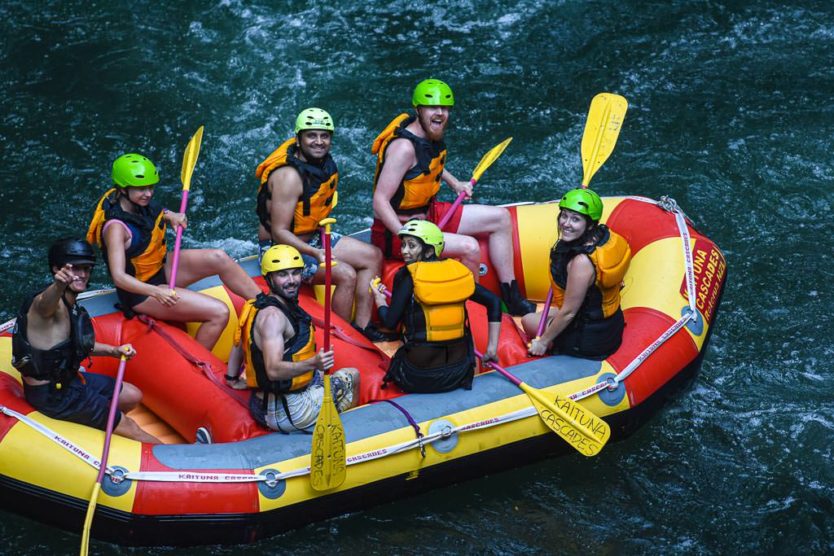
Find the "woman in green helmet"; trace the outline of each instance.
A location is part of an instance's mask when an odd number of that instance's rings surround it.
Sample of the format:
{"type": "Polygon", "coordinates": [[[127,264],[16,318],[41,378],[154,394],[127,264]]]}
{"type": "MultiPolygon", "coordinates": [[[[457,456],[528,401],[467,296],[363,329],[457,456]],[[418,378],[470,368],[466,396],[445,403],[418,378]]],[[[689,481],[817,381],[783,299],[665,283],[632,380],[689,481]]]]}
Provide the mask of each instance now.
{"type": "MultiPolygon", "coordinates": [[[[602,215],[603,205],[599,196],[591,190],[579,188],[567,192],[559,202],[558,231],[559,238],[550,253],[550,276],[553,293],[553,306],[550,310],[547,325],[541,337],[532,339],[529,351],[533,355],[542,355],[548,352],[597,359],[602,359],[614,353],[621,344],[624,325],[623,313],[620,307],[620,293],[622,281],[631,259],[630,248],[624,238],[599,222],[602,215]]],[[[527,336],[535,337],[541,316],[541,312],[525,316],[521,321],[527,336]]]]}
{"type": "Polygon", "coordinates": [[[117,292],[122,310],[127,313],[137,312],[161,319],[183,322],[202,322],[194,338],[208,349],[212,349],[225,328],[230,311],[223,301],[186,289],[188,285],[208,276],[218,275],[225,286],[244,299],[255,298],[261,290],[242,268],[221,249],[189,249],[180,251],[176,288],[172,290],[168,284],[171,273],[171,259],[166,257],[167,251],[165,236],[167,226],[187,226],[186,214],[170,212],[154,200],[154,187],[159,181],[157,170],[150,160],[139,154],[125,154],[114,160],[112,176],[115,186],[107,191],[100,199],[89,227],[87,241],[101,247],[117,292]]]}
{"type": "Polygon", "coordinates": [[[405,265],[395,274],[390,306],[387,301],[382,284],[372,283],[374,296],[383,325],[392,329],[403,323],[403,344],[392,359],[384,382],[393,381],[407,392],[440,392],[462,387],[469,389],[474,375],[475,359],[473,344],[468,325],[465,303],[469,298],[486,307],[489,321],[488,345],[483,358],[484,362],[497,360],[497,351],[501,320],[501,303],[499,298],[482,286],[476,284],[471,271],[457,260],[439,258],[444,246],[443,234],[435,224],[425,220],[410,220],[400,230],[401,252],[405,265]]]}

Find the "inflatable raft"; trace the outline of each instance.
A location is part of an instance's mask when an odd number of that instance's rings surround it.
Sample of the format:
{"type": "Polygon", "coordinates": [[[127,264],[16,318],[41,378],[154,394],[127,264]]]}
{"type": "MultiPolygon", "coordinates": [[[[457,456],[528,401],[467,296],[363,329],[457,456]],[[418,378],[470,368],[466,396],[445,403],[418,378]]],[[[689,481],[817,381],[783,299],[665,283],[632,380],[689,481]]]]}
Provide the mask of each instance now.
{"type": "MultiPolygon", "coordinates": [[[[270,433],[252,420],[246,406],[248,393],[229,389],[223,379],[235,321],[230,323],[212,354],[192,340],[193,326],[185,329],[146,319],[127,319],[114,310],[115,294],[108,291],[89,294],[81,301],[93,316],[98,340],[111,343],[133,343],[139,354],[127,364],[126,380],[143,389],[143,408],[131,416],[166,444],[152,446],[114,436],[92,532],[93,537],[126,545],[181,545],[249,542],[315,521],[558,454],[576,453],[573,447],[544,424],[527,394],[495,371],[478,374],[470,391],[404,395],[393,386],[380,389],[391,345],[374,346],[335,316],[332,331],[337,367],[356,366],[362,372],[361,406],[341,414],[347,445],[346,482],[331,491],[316,492],[310,487],[310,435],[270,433]],[[198,426],[210,430],[215,444],[193,444],[198,426]]],[[[525,341],[512,318],[503,317],[500,364],[551,399],[571,397],[585,410],[610,424],[612,441],[627,437],[698,371],[720,301],[727,270],[724,255],[712,241],[695,229],[673,201],[625,197],[605,199],[604,221],[630,243],[633,258],[621,296],[626,323],[622,348],[603,362],[560,356],[528,358],[525,341]]],[[[24,399],[19,375],[10,364],[11,340],[8,329],[0,337],[0,499],[5,509],[79,533],[97,472],[104,432],[71,423],[52,420],[33,410],[24,399]]],[[[556,234],[557,203],[509,206],[515,227],[516,275],[528,298],[544,300],[549,286],[545,261],[556,234]]],[[[477,347],[482,351],[486,343],[486,316],[481,306],[469,305],[470,320],[477,347]]],[[[238,313],[243,303],[211,278],[192,286],[227,302],[238,313]]],[[[312,289],[302,292],[301,304],[316,319],[321,343],[323,311],[312,289]]],[[[115,375],[117,360],[95,357],[90,370],[115,375]]],[[[494,270],[487,261],[481,267],[481,283],[497,290],[494,270]]],[[[255,258],[241,263],[254,276],[259,275],[255,258]]],[[[385,274],[389,281],[397,265],[387,265],[385,274]]]]}

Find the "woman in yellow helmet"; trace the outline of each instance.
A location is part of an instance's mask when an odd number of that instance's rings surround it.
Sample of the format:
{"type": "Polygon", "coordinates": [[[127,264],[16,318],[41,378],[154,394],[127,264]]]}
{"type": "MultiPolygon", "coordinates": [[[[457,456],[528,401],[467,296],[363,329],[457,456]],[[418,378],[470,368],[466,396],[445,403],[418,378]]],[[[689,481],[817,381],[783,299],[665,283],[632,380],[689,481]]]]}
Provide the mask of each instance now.
{"type": "Polygon", "coordinates": [[[489,325],[488,344],[483,361],[496,361],[501,319],[501,301],[493,293],[476,283],[470,270],[455,259],[439,259],[444,246],[443,234],[435,224],[425,220],[410,220],[397,232],[401,240],[401,253],[406,265],[395,274],[391,302],[389,306],[381,284],[373,289],[383,326],[394,329],[398,324],[403,323],[403,344],[392,359],[384,382],[395,381],[404,390],[410,392],[442,392],[460,387],[471,388],[475,365],[474,349],[464,302],[471,299],[487,308],[489,325]]]}

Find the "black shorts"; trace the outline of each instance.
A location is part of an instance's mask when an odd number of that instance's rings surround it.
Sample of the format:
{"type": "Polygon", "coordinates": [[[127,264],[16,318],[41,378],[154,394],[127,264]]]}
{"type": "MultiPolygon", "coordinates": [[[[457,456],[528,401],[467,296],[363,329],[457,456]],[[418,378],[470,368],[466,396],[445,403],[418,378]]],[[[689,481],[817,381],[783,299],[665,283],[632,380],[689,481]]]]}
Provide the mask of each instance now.
{"type": "MultiPolygon", "coordinates": [[[[148,297],[147,295],[137,294],[117,288],[116,289],[117,294],[122,310],[131,309],[146,300],[148,297]]],[[[165,274],[165,269],[163,266],[159,271],[146,281],[144,282],[151,285],[159,285],[166,284],[167,280],[165,274]]]]}
{"type": "MultiPolygon", "coordinates": [[[[80,374],[83,378],[75,377],[68,384],[64,383],[60,390],[55,389],[52,384],[33,386],[24,383],[24,392],[27,402],[37,410],[50,418],[78,423],[105,431],[109,413],[109,409],[115,386],[115,380],[108,376],[88,372],[80,374]]],[[[115,417],[113,428],[117,427],[122,416],[119,410],[115,417]]]]}

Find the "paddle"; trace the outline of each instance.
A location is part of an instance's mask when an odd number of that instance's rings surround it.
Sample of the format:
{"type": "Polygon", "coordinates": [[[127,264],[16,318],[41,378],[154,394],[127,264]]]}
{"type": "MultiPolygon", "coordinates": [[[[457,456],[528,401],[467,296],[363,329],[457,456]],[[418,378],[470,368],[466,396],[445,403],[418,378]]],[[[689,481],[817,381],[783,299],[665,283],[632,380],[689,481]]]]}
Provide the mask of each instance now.
{"type": "MultiPolygon", "coordinates": [[[[542,421],[554,432],[560,436],[584,456],[592,456],[597,454],[607,442],[610,436],[610,429],[609,425],[586,408],[579,405],[568,398],[557,395],[555,401],[551,401],[546,394],[523,382],[514,375],[496,363],[490,362],[485,364],[503,375],[526,393],[536,409],[542,421]]],[[[482,355],[476,350],[475,355],[482,359],[482,355]]]]}
{"type": "MultiPolygon", "coordinates": [[[[484,155],[474,170],[469,183],[474,187],[482,175],[503,152],[512,140],[511,136],[491,149],[484,155]]],[[[439,222],[438,227],[442,230],[454,214],[455,211],[464,199],[465,193],[461,192],[439,222]]]]}
{"type": "MultiPolygon", "coordinates": [[[[199,128],[191,138],[184,152],[181,173],[181,181],[183,185],[181,203],[179,213],[185,213],[187,205],[193,171],[199,154],[204,126],[200,126],[199,128]]],[[[183,228],[178,225],[176,236],[169,286],[172,291],[175,287],[183,228]]]]}
{"type": "MultiPolygon", "coordinates": [[[[346,454],[344,430],[336,407],[331,394],[330,376],[325,372],[324,379],[324,392],[321,409],[314,428],[311,449],[311,464],[310,479],[312,488],[317,491],[329,490],[340,486],[346,479],[346,454]]],[[[325,256],[324,350],[330,351],[330,338],[332,262],[330,226],[337,221],[333,218],[326,218],[319,223],[323,228],[325,256]]]]}
{"type": "MultiPolygon", "coordinates": [[[[610,93],[599,93],[592,100],[586,121],[581,144],[581,154],[583,170],[582,188],[587,188],[593,176],[613,152],[628,106],[627,100],[622,96],[610,93]]],[[[540,338],[543,333],[553,294],[550,288],[537,332],[536,339],[540,338]]]]}
{"type": "MultiPolygon", "coordinates": [[[[577,404],[568,398],[557,396],[555,401],[551,401],[547,395],[523,382],[501,366],[494,362],[484,364],[498,371],[527,394],[537,411],[542,421],[554,432],[560,436],[579,452],[587,456],[597,455],[610,437],[610,428],[608,424],[589,410],[577,404]]],[[[381,287],[381,282],[376,279],[372,284],[377,288],[381,287]]],[[[483,361],[483,355],[476,349],[474,354],[483,361]]],[[[386,288],[383,292],[386,297],[390,298],[392,294],[386,288]]]]}
{"type": "Polygon", "coordinates": [[[80,552],[81,556],[86,556],[88,552],[90,531],[101,486],[106,470],[115,416],[118,404],[118,399],[122,384],[127,360],[126,356],[122,355],[120,360],[115,383],[113,397],[110,404],[109,412],[105,432],[105,437],[99,471],[96,479],[88,506],[84,522],[80,552]]]}

